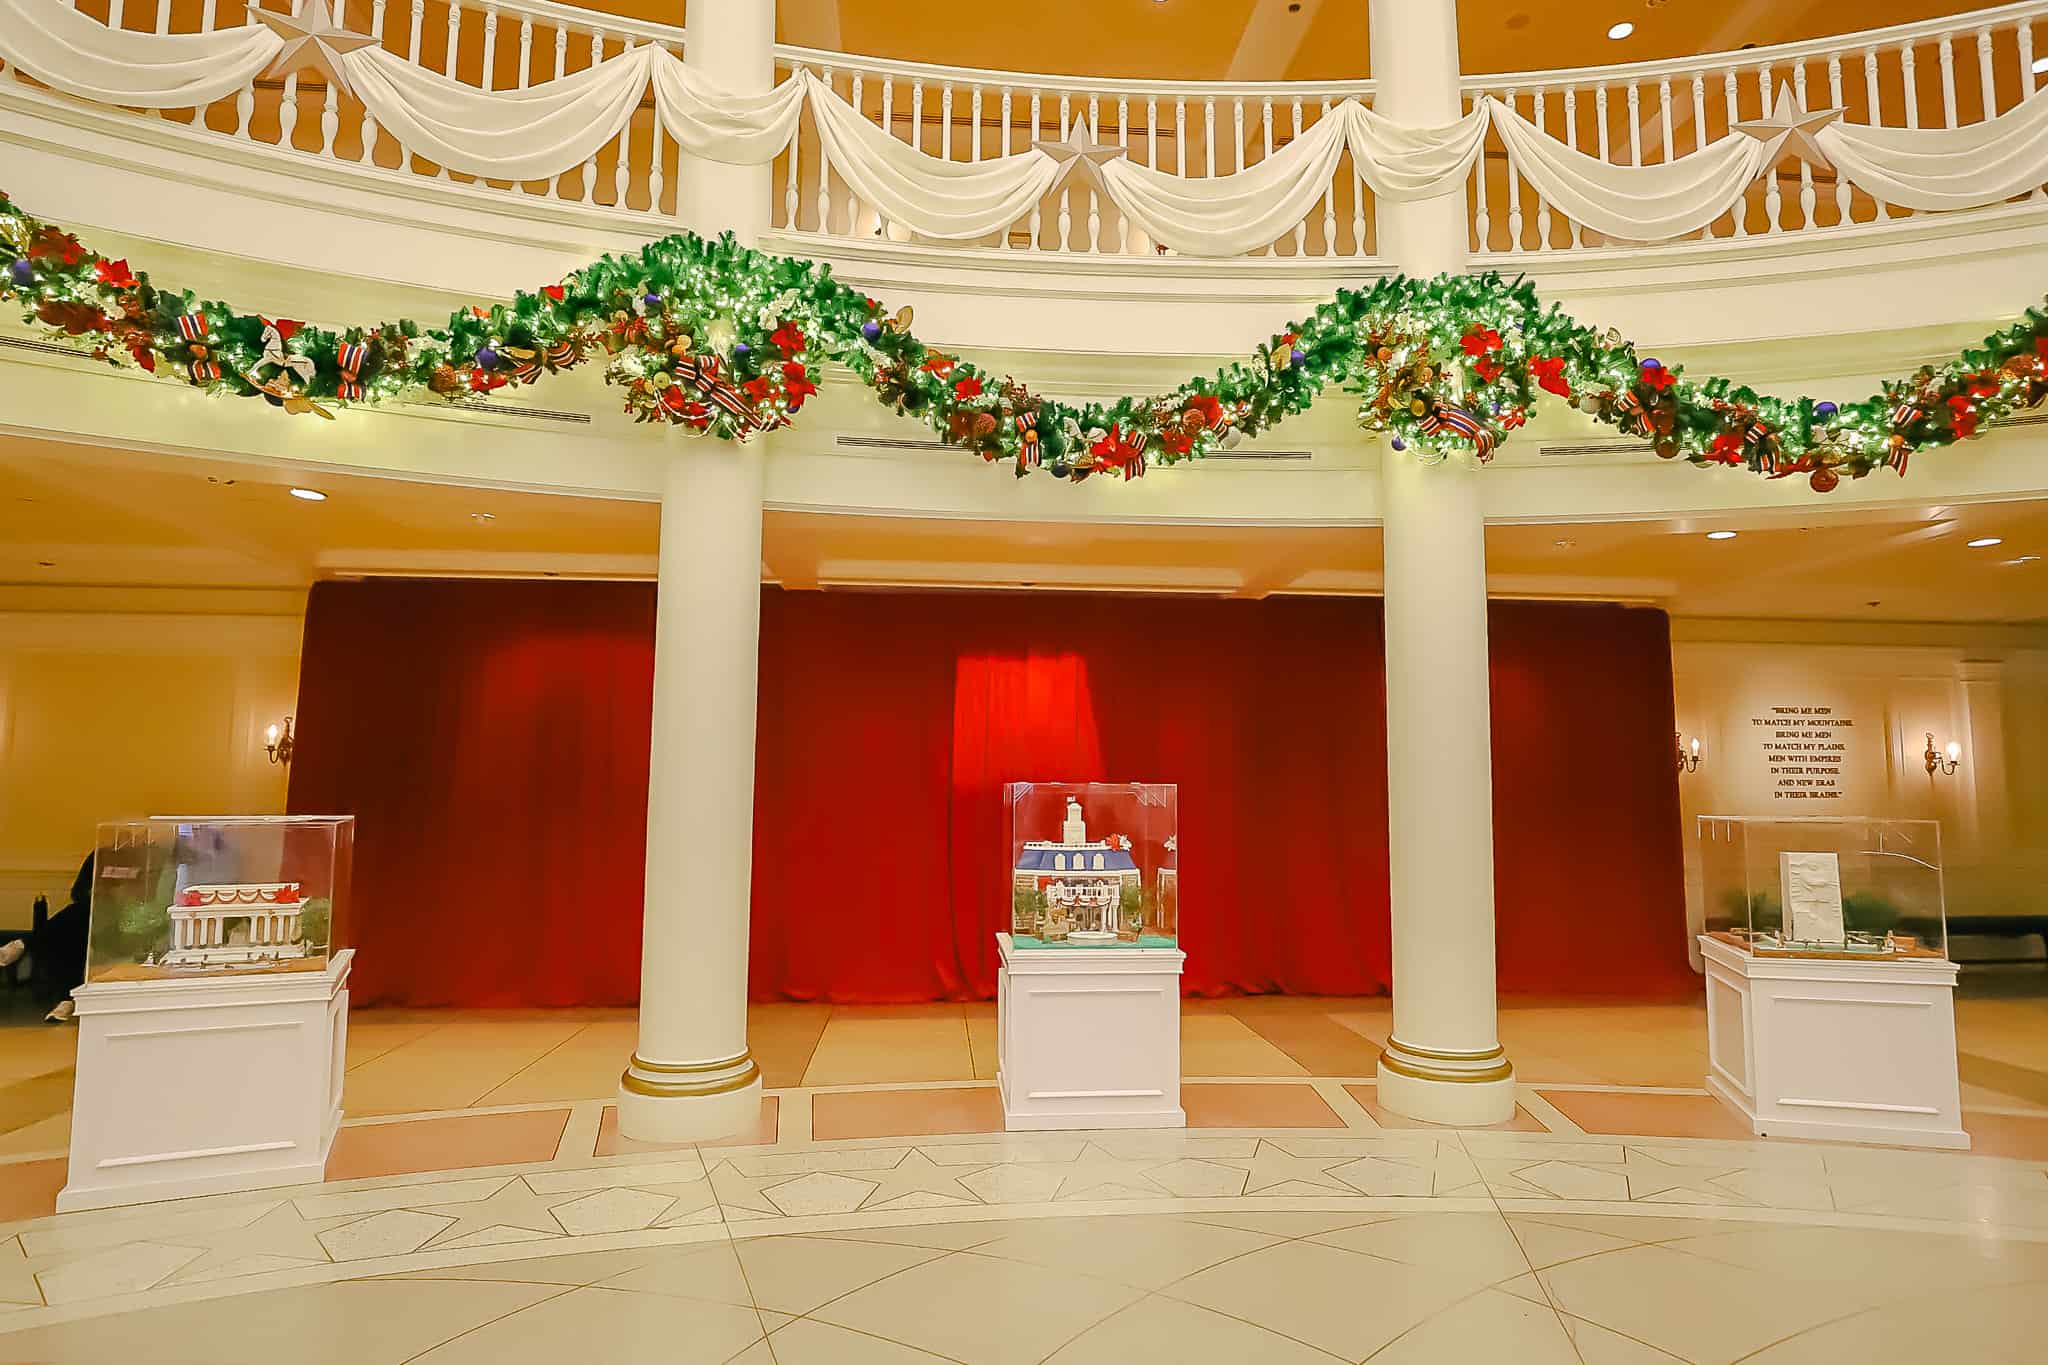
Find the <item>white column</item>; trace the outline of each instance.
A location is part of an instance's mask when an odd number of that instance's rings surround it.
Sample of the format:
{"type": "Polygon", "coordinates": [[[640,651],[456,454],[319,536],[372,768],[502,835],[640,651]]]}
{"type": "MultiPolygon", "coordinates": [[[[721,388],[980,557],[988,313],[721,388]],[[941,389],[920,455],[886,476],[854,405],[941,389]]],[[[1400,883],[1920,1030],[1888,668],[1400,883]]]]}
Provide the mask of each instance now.
{"type": "Polygon", "coordinates": [[[752,1126],[758,1116],[761,1079],[746,1045],[746,1004],[761,566],[763,457],[759,446],[707,440],[677,445],[664,486],[659,561],[639,1041],[619,1090],[619,1131],[636,1141],[681,1142],[728,1137],[752,1126]]]}
{"type": "MultiPolygon", "coordinates": [[[[774,85],[775,0],[706,0],[688,7],[684,56],[685,65],[705,75],[721,88],[735,95],[766,93],[774,85]]],[[[679,149],[677,180],[677,217],[683,226],[710,238],[731,230],[745,245],[754,243],[770,222],[771,165],[739,166],[706,160],[679,149]]]]}
{"type": "MultiPolygon", "coordinates": [[[[1482,475],[1469,458],[1432,466],[1383,444],[1381,451],[1394,1027],[1378,1064],[1377,1101],[1396,1112],[1431,1122],[1476,1125],[1507,1121],[1514,1113],[1514,1073],[1498,1040],[1496,1005],[1489,684],[1482,475]]],[[[1460,108],[1455,0],[1369,0],[1377,112],[1411,125],[1436,126],[1456,121],[1460,108]]],[[[1463,191],[1420,203],[1377,202],[1378,251],[1393,267],[1418,278],[1466,269],[1468,225],[1463,191]]]]}
{"type": "MultiPolygon", "coordinates": [[[[743,1132],[757,1121],[762,1080],[745,1042],[761,555],[764,437],[751,444],[675,440],[662,500],[639,1038],[618,1090],[619,1131],[634,1140],[665,1142],[710,1140],[743,1132]]],[[[689,6],[684,61],[736,95],[764,92],[774,83],[775,0],[719,0],[689,6]]],[[[679,151],[676,213],[682,225],[708,237],[731,231],[745,244],[756,240],[769,223],[770,166],[728,166],[679,151]]]]}

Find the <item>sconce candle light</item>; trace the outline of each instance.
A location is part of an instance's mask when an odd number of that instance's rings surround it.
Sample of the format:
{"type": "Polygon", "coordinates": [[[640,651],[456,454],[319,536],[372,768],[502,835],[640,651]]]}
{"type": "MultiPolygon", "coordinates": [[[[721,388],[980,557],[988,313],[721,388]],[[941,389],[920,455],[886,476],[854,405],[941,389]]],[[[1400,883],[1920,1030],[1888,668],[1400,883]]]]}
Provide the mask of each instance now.
{"type": "Polygon", "coordinates": [[[1699,739],[1694,738],[1687,744],[1679,732],[1674,732],[1674,738],[1677,742],[1677,770],[1681,773],[1689,773],[1697,770],[1701,759],[1699,739]]]}
{"type": "Polygon", "coordinates": [[[1952,740],[1947,746],[1945,754],[1935,747],[1933,734],[1929,731],[1926,736],[1926,748],[1923,756],[1927,773],[1931,775],[1938,773],[1952,775],[1959,765],[1960,745],[1952,740]]]}
{"type": "Polygon", "coordinates": [[[267,727],[265,748],[272,764],[290,764],[294,747],[293,724],[292,716],[283,717],[282,726],[274,724],[267,727]]]}

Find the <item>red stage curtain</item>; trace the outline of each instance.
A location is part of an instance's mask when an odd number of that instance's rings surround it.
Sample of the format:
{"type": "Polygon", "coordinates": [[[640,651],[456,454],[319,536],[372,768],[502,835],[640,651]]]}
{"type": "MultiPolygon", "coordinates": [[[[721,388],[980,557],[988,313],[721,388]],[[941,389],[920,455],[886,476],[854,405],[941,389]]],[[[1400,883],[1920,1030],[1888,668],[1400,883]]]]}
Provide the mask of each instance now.
{"type": "Polygon", "coordinates": [[[628,1004],[637,1000],[652,672],[653,589],[645,584],[374,580],[315,584],[308,604],[289,809],[357,815],[353,895],[335,939],[359,949],[351,987],[357,1003],[484,1006],[628,1004]]]}
{"type": "Polygon", "coordinates": [[[1595,604],[1494,602],[1490,611],[1498,977],[1503,992],[1652,997],[1697,993],[1700,979],[1688,967],[1683,912],[1683,856],[1668,618],[1660,611],[1595,604]]]}
{"type": "MultiPolygon", "coordinates": [[[[1001,789],[1010,780],[1145,780],[1179,784],[1182,926],[1190,992],[1369,993],[1386,989],[1389,970],[1382,614],[1375,599],[1276,598],[1261,602],[1074,594],[792,593],[764,590],[750,990],[757,997],[880,1003],[991,996],[994,932],[1009,920],[1001,789]]],[[[360,998],[404,1003],[551,1004],[625,1002],[636,992],[652,595],[644,585],[380,582],[320,585],[310,608],[291,808],[354,810],[360,817],[355,924],[360,998]]],[[[1616,607],[1501,603],[1492,614],[1501,988],[1559,993],[1668,994],[1695,988],[1685,958],[1668,638],[1663,614],[1616,607]]]]}

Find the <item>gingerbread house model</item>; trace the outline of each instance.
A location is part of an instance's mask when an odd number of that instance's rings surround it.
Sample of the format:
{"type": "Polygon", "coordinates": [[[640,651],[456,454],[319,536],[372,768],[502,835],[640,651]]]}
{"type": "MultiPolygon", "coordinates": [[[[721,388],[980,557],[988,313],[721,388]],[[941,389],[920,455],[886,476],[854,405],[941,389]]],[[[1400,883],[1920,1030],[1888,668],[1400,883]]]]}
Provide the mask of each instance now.
{"type": "Polygon", "coordinates": [[[164,966],[208,966],[247,964],[303,957],[308,952],[300,928],[301,903],[299,882],[191,885],[177,894],[170,908],[171,946],[161,960],[164,966]]]}
{"type": "Polygon", "coordinates": [[[1047,921],[1068,926],[1065,937],[1083,941],[1105,941],[1117,938],[1118,914],[1124,887],[1140,888],[1142,878],[1127,841],[1117,836],[1089,841],[1080,801],[1069,796],[1060,841],[1026,841],[1014,871],[1013,890],[1043,895],[1047,921]]]}

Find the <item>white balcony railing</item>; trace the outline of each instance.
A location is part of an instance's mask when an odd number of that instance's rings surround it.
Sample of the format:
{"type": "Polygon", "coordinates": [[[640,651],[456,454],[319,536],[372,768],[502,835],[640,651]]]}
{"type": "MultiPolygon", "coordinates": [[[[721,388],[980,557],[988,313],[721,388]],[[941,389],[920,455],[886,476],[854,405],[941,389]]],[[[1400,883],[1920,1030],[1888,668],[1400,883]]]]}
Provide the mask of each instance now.
{"type": "MultiPolygon", "coordinates": [[[[1027,151],[1036,141],[1058,142],[1083,123],[1098,143],[1117,145],[1134,163],[1195,179],[1232,174],[1273,155],[1348,97],[1370,103],[1371,81],[1322,84],[1112,81],[930,66],[784,47],[778,54],[778,75],[807,68],[881,128],[935,157],[971,162],[1027,151]]],[[[965,245],[1023,252],[1063,252],[1146,257],[1166,253],[1123,217],[1097,183],[1073,176],[1000,235],[965,245]]],[[[807,114],[797,144],[776,166],[775,224],[785,230],[839,238],[909,241],[911,235],[860,201],[824,158],[814,124],[807,114]]],[[[1373,255],[1372,195],[1345,153],[1317,207],[1282,237],[1253,253],[1258,256],[1357,257],[1373,255]]]]}
{"type": "MultiPolygon", "coordinates": [[[[2040,84],[2033,68],[2048,7],[2038,1],[1839,37],[1667,62],[1466,78],[1466,107],[1485,94],[1498,98],[1566,144],[1616,165],[1648,165],[1677,159],[1724,136],[1738,123],[1766,115],[1780,86],[1788,86],[1805,109],[1840,108],[1847,122],[1899,128],[1952,128],[1986,120],[2013,108],[2040,84]]],[[[1913,212],[1875,200],[1828,170],[1786,161],[1752,185],[1744,201],[1692,237],[1711,240],[1794,233],[1892,219],[1913,212]]],[[[1496,130],[1468,184],[1475,251],[1523,254],[1613,245],[1551,209],[1514,164],[1496,130]]]]}
{"type": "MultiPolygon", "coordinates": [[[[1907,128],[1966,126],[2009,110],[2036,89],[2035,52],[2048,55],[2048,0],[2033,1],[1939,20],[1798,44],[1667,62],[1469,78],[1463,84],[1467,108],[1483,96],[1498,98],[1568,145],[1617,165],[1647,165],[1686,156],[1765,112],[1783,83],[1809,107],[1841,107],[1848,121],[1907,128]]],[[[1348,97],[1371,102],[1370,81],[1325,84],[1114,81],[950,68],[782,47],[777,73],[813,72],[879,127],[934,156],[971,163],[1067,137],[1080,122],[1138,163],[1189,177],[1225,176],[1273,155],[1348,97]]],[[[521,197],[587,205],[645,220],[656,231],[674,219],[676,151],[645,100],[625,130],[581,165],[540,183],[486,181],[433,164],[402,145],[349,94],[305,72],[253,84],[207,107],[154,114],[215,138],[444,182],[451,194],[521,197]]],[[[680,54],[683,31],[537,0],[335,0],[339,19],[408,60],[482,90],[527,88],[652,42],[680,54]]],[[[1509,258],[1620,247],[1546,204],[1493,131],[1468,183],[1472,247],[1482,254],[1509,258]]],[[[1907,216],[1815,165],[1787,160],[1752,186],[1743,201],[1692,238],[1721,241],[1822,231],[1907,216]]],[[[810,113],[773,167],[772,220],[778,231],[834,244],[917,240],[856,195],[827,160],[810,113]]],[[[1059,253],[1139,261],[1168,253],[1125,220],[1092,180],[1071,175],[1003,232],[951,249],[989,253],[1059,253]]],[[[1356,261],[1374,256],[1372,193],[1345,154],[1320,200],[1289,230],[1251,256],[1356,261]]],[[[252,6],[244,0],[63,0],[102,22],[142,32],[194,32],[243,25],[252,6]]],[[[4,81],[34,89],[33,79],[15,70],[4,81]]],[[[285,12],[293,0],[265,0],[261,7],[285,12]]]]}

